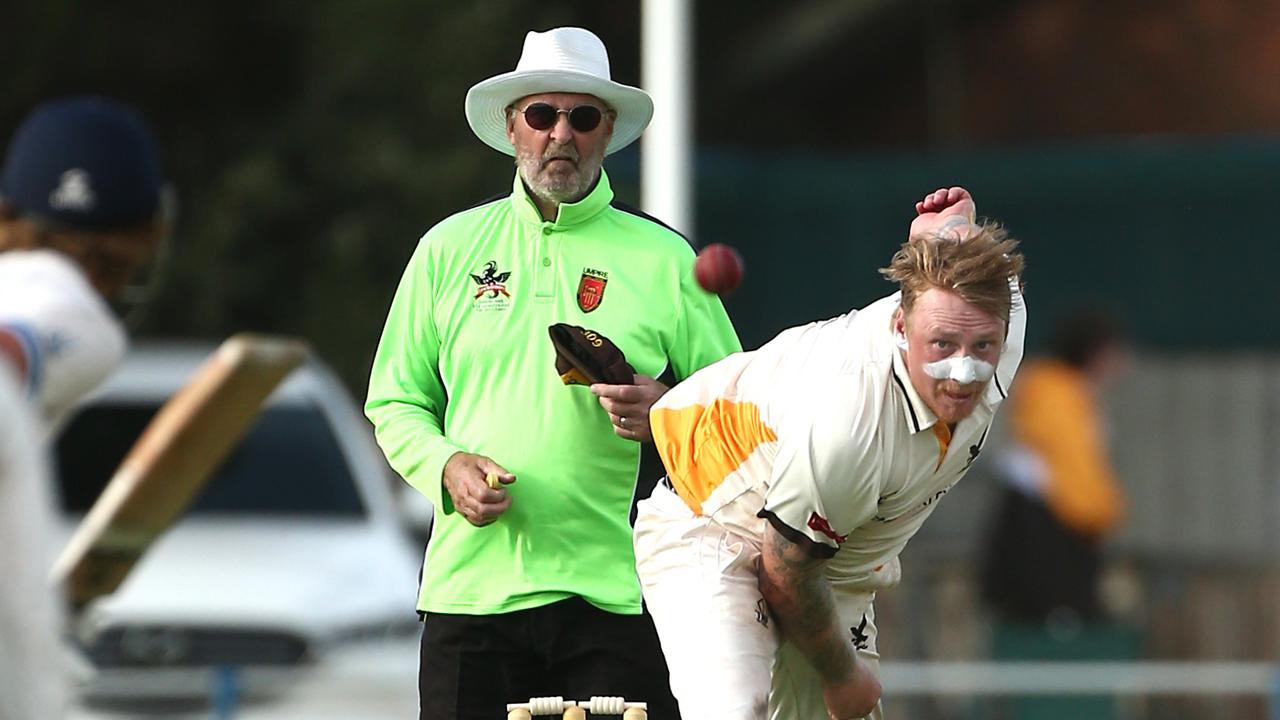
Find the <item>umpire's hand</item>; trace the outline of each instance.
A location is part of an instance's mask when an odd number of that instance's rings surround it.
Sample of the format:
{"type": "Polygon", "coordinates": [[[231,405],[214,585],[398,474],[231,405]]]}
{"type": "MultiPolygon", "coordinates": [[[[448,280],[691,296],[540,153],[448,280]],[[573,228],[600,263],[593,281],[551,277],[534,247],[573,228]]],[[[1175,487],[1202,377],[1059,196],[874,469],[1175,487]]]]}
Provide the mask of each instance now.
{"type": "Polygon", "coordinates": [[[621,437],[639,442],[653,441],[649,421],[649,411],[652,406],[669,388],[652,377],[636,374],[632,385],[615,385],[599,383],[591,385],[590,389],[598,398],[602,406],[608,413],[616,434],[621,437]]]}
{"type": "Polygon", "coordinates": [[[490,458],[470,453],[457,452],[448,460],[443,472],[443,483],[450,495],[455,509],[473,525],[481,527],[491,524],[510,507],[512,500],[505,486],[515,482],[516,478],[490,458]],[[495,489],[489,486],[487,479],[489,474],[496,475],[499,485],[495,489]]]}

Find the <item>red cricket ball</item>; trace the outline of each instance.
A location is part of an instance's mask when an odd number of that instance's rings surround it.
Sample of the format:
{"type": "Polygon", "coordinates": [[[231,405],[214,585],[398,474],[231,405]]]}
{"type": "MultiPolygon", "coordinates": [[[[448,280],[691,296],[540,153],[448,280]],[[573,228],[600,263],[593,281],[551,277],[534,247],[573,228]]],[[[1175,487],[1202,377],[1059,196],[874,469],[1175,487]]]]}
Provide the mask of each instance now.
{"type": "Polygon", "coordinates": [[[695,278],[701,287],[711,293],[723,294],[733,291],[741,283],[744,272],[743,262],[738,252],[726,244],[715,243],[707,246],[698,254],[694,267],[695,278]]]}

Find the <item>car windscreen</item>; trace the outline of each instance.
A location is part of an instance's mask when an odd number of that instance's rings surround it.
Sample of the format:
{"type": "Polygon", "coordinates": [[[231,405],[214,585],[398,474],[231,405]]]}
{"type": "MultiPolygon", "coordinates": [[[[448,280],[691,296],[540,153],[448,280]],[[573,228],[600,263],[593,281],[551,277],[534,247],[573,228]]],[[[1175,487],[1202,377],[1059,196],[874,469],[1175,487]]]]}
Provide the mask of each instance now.
{"type": "MultiPolygon", "coordinates": [[[[241,443],[230,453],[188,511],[194,514],[259,514],[360,517],[365,512],[348,465],[323,411],[311,404],[270,406],[259,416],[241,443]]],[[[84,513],[91,507],[120,463],[160,407],[159,403],[100,401],[80,411],[57,440],[56,457],[61,506],[68,513],[84,513]]]]}

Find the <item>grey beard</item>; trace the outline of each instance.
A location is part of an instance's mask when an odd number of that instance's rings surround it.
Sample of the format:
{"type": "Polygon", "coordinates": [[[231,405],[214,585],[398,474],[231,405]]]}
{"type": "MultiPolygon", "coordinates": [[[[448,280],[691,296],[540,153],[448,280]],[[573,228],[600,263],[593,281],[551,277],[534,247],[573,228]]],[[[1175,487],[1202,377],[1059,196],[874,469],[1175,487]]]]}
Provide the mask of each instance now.
{"type": "Polygon", "coordinates": [[[582,199],[593,186],[599,174],[599,166],[584,168],[579,159],[579,171],[576,182],[569,185],[563,185],[554,181],[547,177],[537,177],[542,165],[541,158],[527,156],[516,158],[519,173],[527,188],[541,200],[558,204],[575,202],[582,199]]]}

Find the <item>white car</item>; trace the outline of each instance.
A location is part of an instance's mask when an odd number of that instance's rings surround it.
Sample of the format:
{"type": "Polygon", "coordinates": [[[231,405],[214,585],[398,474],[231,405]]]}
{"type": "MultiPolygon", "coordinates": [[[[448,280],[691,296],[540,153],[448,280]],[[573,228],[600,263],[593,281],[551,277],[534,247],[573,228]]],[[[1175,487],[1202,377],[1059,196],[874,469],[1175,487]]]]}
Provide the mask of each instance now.
{"type": "MultiPolygon", "coordinates": [[[[83,691],[87,697],[109,699],[208,695],[221,678],[233,678],[236,694],[252,695],[277,690],[326,654],[376,637],[410,637],[418,628],[415,606],[421,553],[393,502],[395,484],[366,422],[343,385],[314,358],[289,376],[183,518],[151,547],[116,593],[93,602],[72,622],[93,669],[83,691]]],[[[191,376],[213,347],[141,345],[58,437],[56,456],[61,504],[68,537],[152,416],[191,376]]]]}

